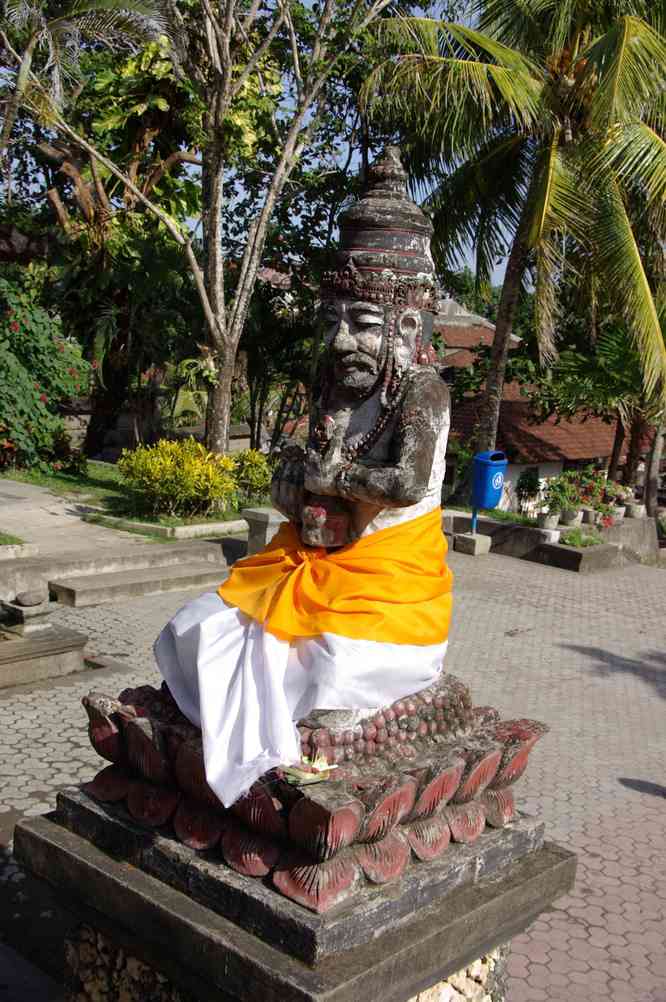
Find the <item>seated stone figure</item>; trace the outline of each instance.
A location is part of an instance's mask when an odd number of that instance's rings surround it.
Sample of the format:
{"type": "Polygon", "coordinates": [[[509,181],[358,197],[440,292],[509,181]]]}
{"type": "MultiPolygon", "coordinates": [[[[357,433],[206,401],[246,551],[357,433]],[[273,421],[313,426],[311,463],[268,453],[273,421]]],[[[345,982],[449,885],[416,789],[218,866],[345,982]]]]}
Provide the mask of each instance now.
{"type": "Polygon", "coordinates": [[[349,724],[431,685],[439,676],[446,648],[451,602],[451,582],[441,524],[440,495],[449,423],[448,391],[431,361],[429,346],[436,296],[428,220],[408,196],[398,150],[390,147],[370,170],[365,193],[340,219],[341,245],[335,269],[324,276],[320,290],[327,342],[307,449],[286,448],[274,478],[273,502],[289,518],[265,551],[237,562],[219,592],[206,594],[184,606],[161,633],[154,647],[159,668],[182,713],[201,730],[207,782],[227,807],[272,767],[299,763],[302,743],[295,723],[319,710],[348,711],[349,724]]]}

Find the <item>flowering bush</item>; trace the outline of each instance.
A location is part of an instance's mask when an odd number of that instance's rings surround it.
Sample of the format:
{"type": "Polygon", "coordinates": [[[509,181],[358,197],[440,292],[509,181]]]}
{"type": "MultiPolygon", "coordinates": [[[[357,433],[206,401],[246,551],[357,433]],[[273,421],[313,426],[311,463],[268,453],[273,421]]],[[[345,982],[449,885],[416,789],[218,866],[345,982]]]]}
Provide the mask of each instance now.
{"type": "Polygon", "coordinates": [[[152,515],[185,516],[204,516],[237,506],[238,490],[235,478],[235,462],[233,458],[209,452],[192,437],[180,441],[160,440],[153,446],[140,446],[131,451],[124,450],[117,464],[122,480],[128,488],[138,512],[152,515]]]}
{"type": "Polygon", "coordinates": [[[122,480],[129,489],[137,512],[155,516],[162,515],[183,517],[205,516],[241,506],[264,498],[270,487],[271,471],[266,457],[255,450],[249,449],[231,456],[222,456],[209,452],[193,438],[177,441],[163,439],[153,446],[140,446],[132,451],[124,450],[118,462],[118,468],[122,480]]]}
{"type": "Polygon", "coordinates": [[[0,466],[45,466],[62,459],[65,454],[63,422],[57,414],[60,402],[87,390],[89,370],[77,344],[72,344],[63,337],[60,320],[40,306],[34,289],[10,279],[0,278],[0,428],[0,466]]]}

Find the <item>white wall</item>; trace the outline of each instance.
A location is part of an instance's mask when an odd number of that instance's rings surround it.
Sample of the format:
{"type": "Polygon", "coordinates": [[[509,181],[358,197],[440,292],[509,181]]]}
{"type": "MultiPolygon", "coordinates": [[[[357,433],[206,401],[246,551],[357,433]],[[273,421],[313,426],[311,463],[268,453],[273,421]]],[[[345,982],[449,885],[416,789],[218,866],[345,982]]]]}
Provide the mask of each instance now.
{"type": "Polygon", "coordinates": [[[540,479],[547,479],[559,475],[563,470],[563,462],[546,462],[548,463],[517,464],[509,464],[506,471],[503,495],[498,507],[503,510],[510,511],[519,511],[519,506],[516,491],[517,482],[521,474],[526,470],[531,469],[537,466],[540,479]]]}

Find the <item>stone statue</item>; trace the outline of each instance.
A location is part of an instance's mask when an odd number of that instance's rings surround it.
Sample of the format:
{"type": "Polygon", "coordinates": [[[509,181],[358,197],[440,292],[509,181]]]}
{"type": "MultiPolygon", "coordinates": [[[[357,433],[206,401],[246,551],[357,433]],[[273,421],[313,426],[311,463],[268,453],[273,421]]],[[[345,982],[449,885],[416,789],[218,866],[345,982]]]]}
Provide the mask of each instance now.
{"type": "Polygon", "coordinates": [[[127,690],[116,700],[93,692],[85,700],[93,746],[112,764],[83,789],[103,805],[123,804],[140,825],[172,831],[191,850],[218,851],[226,864],[246,876],[269,878],[276,889],[312,911],[325,912],[368,883],[383,883],[401,878],[412,858],[426,863],[443,855],[450,840],[466,843],[479,839],[487,824],[500,828],[517,819],[511,787],[525,769],[530,750],[546,728],[530,720],[501,721],[492,707],[473,707],[467,686],[442,670],[451,611],[452,578],[447,566],[440,503],[449,420],[448,392],[437,371],[429,345],[435,300],[429,221],[408,196],[398,150],[390,147],[371,168],[365,194],[340,218],[341,246],[335,268],[322,278],[321,297],[327,339],[307,448],[286,448],[272,483],[274,504],[288,517],[265,550],[237,562],[221,587],[186,604],[164,628],[154,647],[164,686],[127,690]]]}
{"type": "Polygon", "coordinates": [[[415,517],[439,505],[449,418],[448,391],[435,368],[429,365],[435,294],[434,269],[430,252],[431,222],[406,194],[406,175],[394,146],[371,169],[365,193],[340,219],[341,243],[336,269],[324,275],[321,290],[321,308],[326,331],[326,352],[315,400],[315,410],[307,452],[293,446],[286,450],[273,484],[273,502],[298,528],[304,542],[311,546],[339,547],[378,529],[415,517]]]}

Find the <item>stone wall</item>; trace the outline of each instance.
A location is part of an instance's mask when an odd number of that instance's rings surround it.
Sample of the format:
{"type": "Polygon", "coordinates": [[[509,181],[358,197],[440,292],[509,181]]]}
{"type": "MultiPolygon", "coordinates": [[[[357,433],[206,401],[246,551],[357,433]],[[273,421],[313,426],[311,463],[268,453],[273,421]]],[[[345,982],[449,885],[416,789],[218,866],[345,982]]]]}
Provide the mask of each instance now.
{"type": "MultiPolygon", "coordinates": [[[[165,976],[112,942],[109,938],[87,925],[80,925],[73,936],[65,941],[66,979],[66,1002],[198,1002],[195,997],[176,988],[165,976]]],[[[502,946],[475,961],[463,970],[414,996],[409,1002],[506,1002],[505,974],[508,947],[502,946]]]]}

